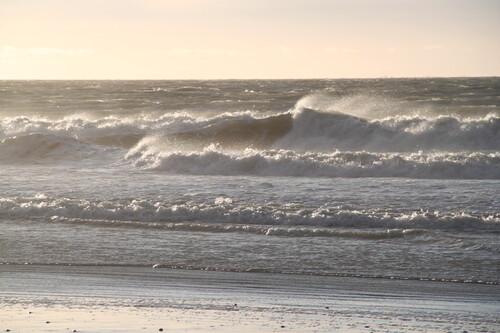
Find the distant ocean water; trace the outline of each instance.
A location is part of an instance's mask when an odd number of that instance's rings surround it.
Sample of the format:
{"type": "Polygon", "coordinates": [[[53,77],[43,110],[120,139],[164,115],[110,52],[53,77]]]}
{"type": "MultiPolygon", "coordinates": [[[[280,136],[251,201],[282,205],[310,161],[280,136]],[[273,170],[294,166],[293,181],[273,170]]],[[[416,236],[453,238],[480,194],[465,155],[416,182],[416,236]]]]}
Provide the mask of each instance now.
{"type": "Polygon", "coordinates": [[[500,284],[500,78],[433,78],[425,79],[189,81],[0,81],[0,264],[147,266],[192,269],[435,280],[500,284]]]}

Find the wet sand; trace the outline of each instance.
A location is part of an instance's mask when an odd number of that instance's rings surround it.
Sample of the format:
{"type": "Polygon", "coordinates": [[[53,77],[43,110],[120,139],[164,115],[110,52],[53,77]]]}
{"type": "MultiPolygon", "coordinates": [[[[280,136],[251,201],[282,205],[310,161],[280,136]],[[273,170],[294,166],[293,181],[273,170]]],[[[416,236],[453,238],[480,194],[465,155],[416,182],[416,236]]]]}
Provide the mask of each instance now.
{"type": "Polygon", "coordinates": [[[141,267],[54,266],[19,265],[0,265],[0,331],[21,332],[255,332],[480,332],[500,332],[500,286],[494,285],[424,281],[250,273],[196,271],[141,267]]]}

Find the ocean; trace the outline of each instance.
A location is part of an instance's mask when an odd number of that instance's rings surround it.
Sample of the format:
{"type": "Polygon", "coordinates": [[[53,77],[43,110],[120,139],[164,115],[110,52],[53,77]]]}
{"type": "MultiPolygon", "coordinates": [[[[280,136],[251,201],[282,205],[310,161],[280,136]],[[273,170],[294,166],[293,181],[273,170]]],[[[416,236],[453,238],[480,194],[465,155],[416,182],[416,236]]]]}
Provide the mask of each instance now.
{"type": "Polygon", "coordinates": [[[0,264],[97,267],[147,267],[228,272],[348,277],[486,284],[500,285],[500,78],[425,78],[417,79],[255,80],[187,81],[0,81],[0,264]]]}

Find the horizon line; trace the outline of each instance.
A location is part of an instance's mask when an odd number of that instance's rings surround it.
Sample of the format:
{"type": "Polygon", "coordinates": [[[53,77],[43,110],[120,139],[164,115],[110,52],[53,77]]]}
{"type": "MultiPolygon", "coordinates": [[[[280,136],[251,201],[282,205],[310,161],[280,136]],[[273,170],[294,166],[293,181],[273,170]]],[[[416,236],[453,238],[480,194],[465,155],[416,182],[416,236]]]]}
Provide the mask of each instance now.
{"type": "Polygon", "coordinates": [[[500,75],[480,75],[476,76],[470,75],[466,75],[462,76],[390,76],[368,77],[322,77],[300,78],[202,78],[133,78],[51,78],[34,78],[30,79],[12,78],[0,78],[0,81],[258,81],[262,80],[270,81],[313,80],[363,80],[386,79],[449,79],[472,78],[499,78],[500,75]]]}

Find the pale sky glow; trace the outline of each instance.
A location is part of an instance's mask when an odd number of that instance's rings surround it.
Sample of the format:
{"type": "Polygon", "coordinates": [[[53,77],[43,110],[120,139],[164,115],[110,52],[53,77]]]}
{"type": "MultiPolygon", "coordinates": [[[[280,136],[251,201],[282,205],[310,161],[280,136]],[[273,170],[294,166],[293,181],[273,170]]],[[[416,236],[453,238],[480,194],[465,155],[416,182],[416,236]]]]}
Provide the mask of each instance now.
{"type": "Polygon", "coordinates": [[[500,76],[500,0],[216,0],[0,0],[0,79],[183,79],[326,78],[454,76],[500,76]]]}

